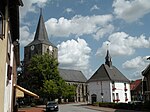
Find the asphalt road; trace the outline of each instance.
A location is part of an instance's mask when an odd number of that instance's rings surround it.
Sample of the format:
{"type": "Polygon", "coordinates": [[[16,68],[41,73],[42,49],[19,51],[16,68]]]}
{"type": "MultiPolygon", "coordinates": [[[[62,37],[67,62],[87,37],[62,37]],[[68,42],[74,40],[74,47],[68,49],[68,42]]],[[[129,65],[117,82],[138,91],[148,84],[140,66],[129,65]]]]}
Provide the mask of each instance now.
{"type": "Polygon", "coordinates": [[[82,104],[66,104],[64,105],[59,105],[59,112],[101,112],[99,111],[98,111],[86,108],[87,107],[82,104]]]}

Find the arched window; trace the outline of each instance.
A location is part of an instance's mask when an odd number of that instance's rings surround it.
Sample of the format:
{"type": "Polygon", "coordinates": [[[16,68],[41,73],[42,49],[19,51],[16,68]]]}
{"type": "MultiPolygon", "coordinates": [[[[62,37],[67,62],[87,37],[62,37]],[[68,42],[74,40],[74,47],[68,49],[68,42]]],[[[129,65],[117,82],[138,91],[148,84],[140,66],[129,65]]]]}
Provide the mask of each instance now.
{"type": "Polygon", "coordinates": [[[4,34],[3,31],[3,18],[4,20],[2,13],[0,11],[0,38],[2,38],[4,34]]]}

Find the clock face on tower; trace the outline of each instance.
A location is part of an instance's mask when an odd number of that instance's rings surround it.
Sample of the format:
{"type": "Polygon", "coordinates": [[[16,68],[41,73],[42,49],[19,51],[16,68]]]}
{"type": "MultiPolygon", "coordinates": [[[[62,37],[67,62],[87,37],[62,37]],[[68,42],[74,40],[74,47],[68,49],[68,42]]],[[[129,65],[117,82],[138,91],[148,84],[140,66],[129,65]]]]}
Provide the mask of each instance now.
{"type": "Polygon", "coordinates": [[[34,45],[32,45],[31,48],[31,50],[34,50],[34,45]]]}
{"type": "Polygon", "coordinates": [[[52,51],[53,50],[52,46],[49,46],[49,50],[52,51]]]}

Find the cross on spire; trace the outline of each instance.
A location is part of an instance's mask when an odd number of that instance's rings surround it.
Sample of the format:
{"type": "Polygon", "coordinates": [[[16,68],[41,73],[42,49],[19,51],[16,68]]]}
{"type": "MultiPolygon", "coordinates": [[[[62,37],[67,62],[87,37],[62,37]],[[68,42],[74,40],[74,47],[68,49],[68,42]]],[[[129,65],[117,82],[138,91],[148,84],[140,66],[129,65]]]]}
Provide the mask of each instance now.
{"type": "Polygon", "coordinates": [[[40,15],[42,15],[42,8],[40,8],[40,15]]]}
{"type": "Polygon", "coordinates": [[[105,59],[105,64],[107,64],[110,68],[112,65],[112,63],[110,54],[108,48],[108,43],[107,46],[107,53],[105,59]]]}

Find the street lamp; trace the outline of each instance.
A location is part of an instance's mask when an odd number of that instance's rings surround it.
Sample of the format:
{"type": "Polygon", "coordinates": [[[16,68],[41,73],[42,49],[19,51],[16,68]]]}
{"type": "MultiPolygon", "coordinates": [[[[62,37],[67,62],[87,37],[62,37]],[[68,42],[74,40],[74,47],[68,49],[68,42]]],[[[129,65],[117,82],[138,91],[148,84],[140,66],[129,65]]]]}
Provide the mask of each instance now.
{"type": "Polygon", "coordinates": [[[3,39],[4,34],[3,30],[4,26],[3,28],[3,22],[4,18],[2,13],[0,11],[0,38],[3,39]]]}
{"type": "Polygon", "coordinates": [[[102,103],[103,101],[103,96],[104,94],[103,93],[102,82],[101,80],[101,93],[102,103]]]}
{"type": "Polygon", "coordinates": [[[102,103],[103,101],[103,93],[101,93],[102,103]]]}

